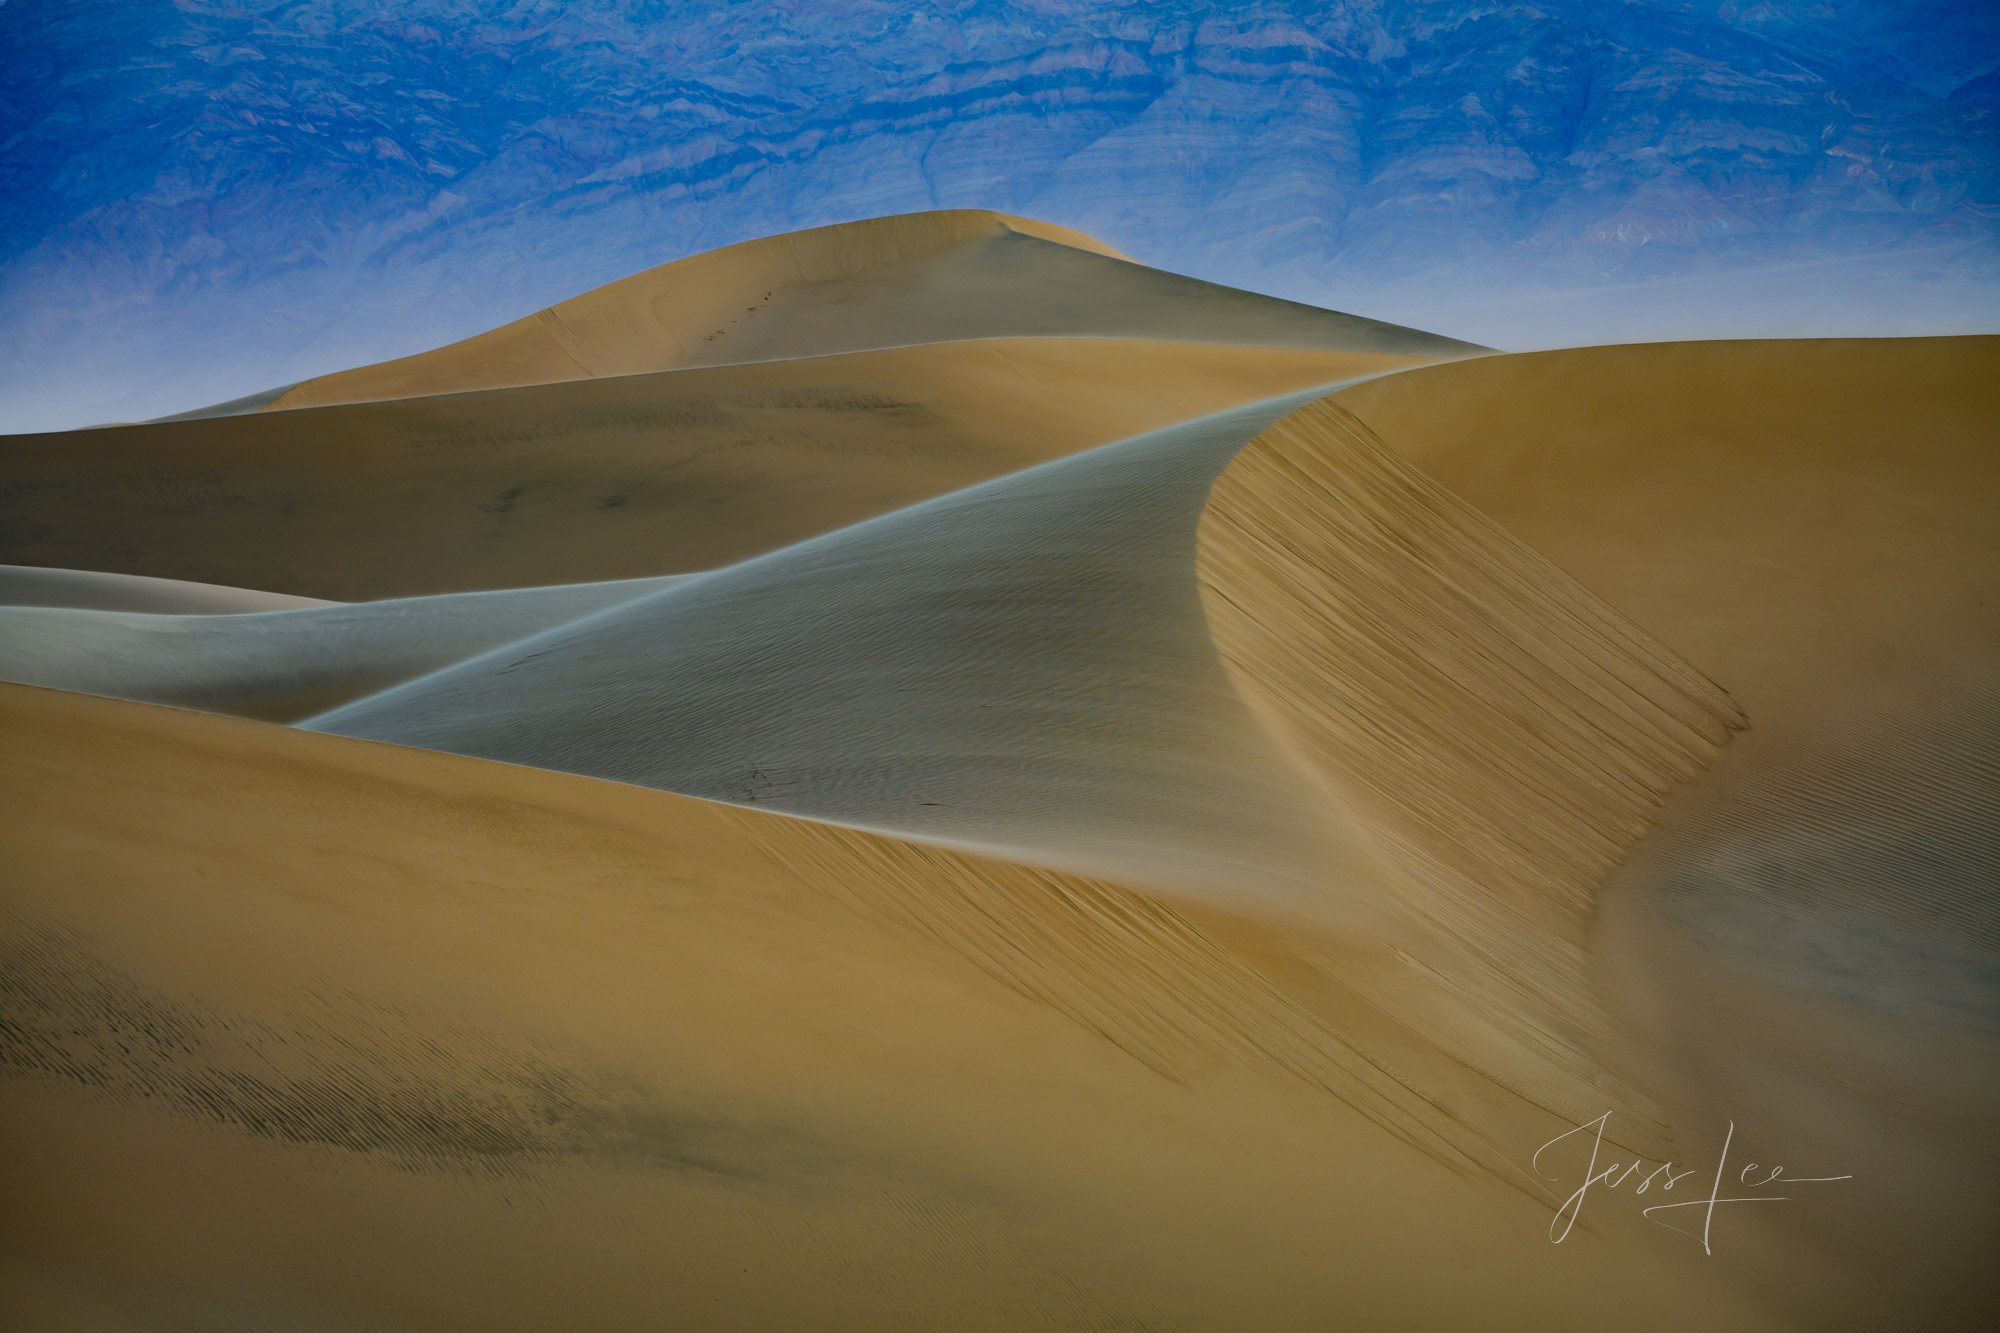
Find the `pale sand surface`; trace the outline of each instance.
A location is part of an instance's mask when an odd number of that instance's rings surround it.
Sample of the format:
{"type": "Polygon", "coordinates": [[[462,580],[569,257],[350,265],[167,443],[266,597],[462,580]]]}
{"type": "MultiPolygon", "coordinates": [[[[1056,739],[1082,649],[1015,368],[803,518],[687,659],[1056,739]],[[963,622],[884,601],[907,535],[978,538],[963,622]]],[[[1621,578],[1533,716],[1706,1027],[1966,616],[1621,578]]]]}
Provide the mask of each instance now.
{"type": "Polygon", "coordinates": [[[13,483],[0,496],[0,559],[26,564],[163,576],[349,601],[517,586],[636,578],[713,568],[1033,464],[1258,399],[1412,364],[1422,358],[1368,353],[1113,340],[1020,339],[919,347],[340,408],[0,438],[0,463],[13,483]]]}
{"type": "Polygon", "coordinates": [[[1607,347],[1497,359],[1357,386],[1336,396],[1392,445],[1712,673],[1746,707],[1756,726],[1678,798],[1605,895],[1609,990],[1652,1052],[1653,1074],[1683,1141],[1716,1140],[1732,1118],[1749,1137],[1745,1160],[1791,1160],[1794,1174],[1855,1174],[1808,1209],[1770,1209],[1770,1234],[1724,1258],[1793,1299],[1810,1293],[1822,1322],[1869,1327],[1981,1326],[2000,1302],[1991,1261],[2000,1233],[2000,842],[2000,338],[1607,347]]]}
{"type": "MultiPolygon", "coordinates": [[[[22,1033],[3,1094],[7,1141],[37,1148],[5,1155],[9,1320],[27,1327],[310,1328],[1765,1328],[1758,1301],[1717,1287],[1716,1269],[1628,1235],[1612,1210],[1562,1248],[1547,1243],[1548,1207],[1485,1174],[1450,1170],[1317,1086],[1291,1038],[1310,1024],[1259,996],[1258,978],[1123,891],[1011,872],[1002,864],[636,788],[140,705],[5,686],[8,818],[34,830],[10,879],[6,998],[22,1033]],[[1067,977],[1058,951],[1017,952],[1036,929],[1083,952],[1067,977]],[[896,886],[899,865],[943,888],[912,900],[896,886]]],[[[1531,1149],[1556,1122],[1517,1104],[1515,1126],[1531,1149]]]]}
{"type": "Polygon", "coordinates": [[[1358,992],[1420,1037],[1424,1052],[1376,1051],[1382,1059],[1436,1063],[1439,1053],[1574,1119],[1609,1101],[1628,1111],[1621,1141],[1660,1147],[1664,1136],[1646,1099],[1605,1072],[1599,1048],[1609,1034],[1583,976],[1582,936],[1592,887],[1646,825],[1666,790],[1704,765],[1741,719],[1725,696],[1519,544],[1346,426],[1299,395],[1171,428],[994,481],[669,588],[310,719],[309,728],[597,776],[985,849],[1082,873],[1127,878],[1262,920],[1314,922],[1339,941],[1294,950],[1306,984],[1358,992]],[[1319,749],[1305,756],[1256,715],[1272,671],[1302,677],[1319,749]],[[1245,626],[1218,656],[1205,589],[1245,626]],[[1300,487],[1285,469],[1312,466],[1332,486],[1300,487]],[[1274,546],[1307,558],[1275,572],[1263,558],[1274,546]],[[1474,814],[1504,829],[1474,842],[1474,814]],[[1327,719],[1325,707],[1360,714],[1359,727],[1327,719]],[[1219,514],[1234,538],[1208,531],[1219,514]]]}
{"type": "MultiPolygon", "coordinates": [[[[159,613],[0,604],[0,680],[282,721],[299,719],[614,605],[657,593],[689,576],[453,594],[349,604],[321,603],[206,585],[170,584],[182,602],[219,601],[233,594],[244,602],[233,614],[159,613]],[[256,608],[259,597],[279,604],[304,602],[293,609],[256,608]]],[[[77,571],[33,571],[53,575],[77,575],[77,571]]],[[[125,579],[131,577],[94,575],[84,579],[125,579]]],[[[133,580],[143,586],[167,581],[133,580]]],[[[8,590],[0,575],[0,598],[8,590]]]]}
{"type": "Polygon", "coordinates": [[[1482,349],[1452,339],[1181,277],[1139,265],[1070,230],[983,210],[955,210],[873,219],[752,241],[687,258],[614,282],[497,329],[431,352],[304,381],[266,402],[223,405],[224,410],[274,410],[631,374],[686,366],[740,363],[967,339],[1074,336],[1284,346],[1433,358],[1465,355],[1482,349]]]}
{"type": "MultiPolygon", "coordinates": [[[[1516,542],[1392,457],[1355,422],[1302,394],[1207,418],[1003,478],[717,572],[680,581],[467,594],[253,616],[176,618],[44,609],[0,613],[0,677],[280,719],[414,675],[421,678],[314,719],[315,728],[604,777],[1004,852],[1033,862],[1167,886],[1195,903],[1335,929],[1341,946],[1259,947],[1288,957],[1306,989],[1361,997],[1393,1021],[1365,1043],[1376,1061],[1414,1068],[1456,1062],[1575,1120],[1607,1100],[1627,1112],[1619,1141],[1658,1147],[1665,1132],[1647,1098],[1604,1070],[1605,1024],[1583,976],[1581,941],[1591,891],[1671,785],[1703,766],[1741,719],[1726,697],[1516,542]],[[1359,729],[1298,696],[1292,683],[1363,719],[1359,729]]],[[[1420,1131],[1494,1164],[1428,1108],[1406,1113],[1420,1131]]],[[[1452,1076],[1412,1074],[1429,1091],[1452,1076]]]]}
{"type": "Polygon", "coordinates": [[[130,574],[0,564],[0,607],[53,607],[169,615],[218,615],[285,610],[331,605],[325,600],[250,589],[130,574]]]}

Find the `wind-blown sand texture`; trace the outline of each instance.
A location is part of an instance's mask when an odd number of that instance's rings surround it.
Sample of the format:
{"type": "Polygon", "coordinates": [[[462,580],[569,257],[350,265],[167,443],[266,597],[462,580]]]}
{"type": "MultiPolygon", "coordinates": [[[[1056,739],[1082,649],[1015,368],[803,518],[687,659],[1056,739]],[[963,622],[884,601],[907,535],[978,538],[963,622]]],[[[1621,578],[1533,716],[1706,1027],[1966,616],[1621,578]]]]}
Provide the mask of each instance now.
{"type": "Polygon", "coordinates": [[[1818,1320],[1978,1326],[2000,1305],[1989,1257],[2000,1242],[2000,1115],[2000,641],[2000,338],[1609,347],[1505,358],[1356,386],[1334,397],[1411,460],[1715,674],[1756,721],[1708,775],[1672,800],[1664,823],[1610,881],[1603,929],[1629,965],[1608,981],[1678,1123],[1761,1124],[1750,1150],[1848,1164],[1857,1177],[1817,1209],[1774,1216],[1797,1230],[1751,1260],[1774,1289],[1816,1288],[1818,1320]]]}
{"type": "Polygon", "coordinates": [[[3,512],[16,560],[69,551],[103,574],[9,573],[0,593],[0,721],[9,736],[4,1056],[6,1286],[22,1327],[314,1324],[438,1328],[1675,1328],[1979,1326],[1992,1230],[1992,728],[1996,341],[1625,347],[1472,360],[1334,317],[1176,286],[1081,239],[994,215],[943,214],[803,234],[683,261],[440,353],[317,381],[315,406],[7,442],[40,489],[3,512]],[[1605,1153],[1708,1166],[1725,1119],[1767,1160],[1853,1173],[1852,1192],[1718,1215],[1715,1255],[1601,1188],[1563,1245],[1549,1244],[1567,1184],[1534,1165],[1537,1146],[1608,1111],[1605,1153]],[[768,273],[774,296],[706,369],[673,330],[768,273]],[[617,466],[650,479],[608,510],[579,504],[617,466]],[[252,499],[184,512],[164,497],[201,485],[252,499]],[[260,604],[253,586],[339,604],[260,604]],[[530,474],[500,514],[476,506],[530,474]]]}

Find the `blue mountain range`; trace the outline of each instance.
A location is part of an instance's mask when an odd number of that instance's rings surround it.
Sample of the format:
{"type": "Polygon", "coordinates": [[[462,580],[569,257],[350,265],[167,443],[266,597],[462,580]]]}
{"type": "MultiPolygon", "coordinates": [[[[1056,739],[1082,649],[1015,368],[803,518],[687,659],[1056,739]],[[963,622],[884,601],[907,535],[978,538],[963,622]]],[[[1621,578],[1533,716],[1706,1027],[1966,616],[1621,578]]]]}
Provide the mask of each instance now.
{"type": "Polygon", "coordinates": [[[1151,265],[1507,346],[1613,337],[2000,329],[2000,6],[1988,0],[1329,0],[1202,4],[1179,0],[397,0],[0,0],[0,430],[49,428],[163,413],[459,338],[638,269],[746,238],[867,216],[940,207],[984,206],[1079,227],[1151,265]]]}

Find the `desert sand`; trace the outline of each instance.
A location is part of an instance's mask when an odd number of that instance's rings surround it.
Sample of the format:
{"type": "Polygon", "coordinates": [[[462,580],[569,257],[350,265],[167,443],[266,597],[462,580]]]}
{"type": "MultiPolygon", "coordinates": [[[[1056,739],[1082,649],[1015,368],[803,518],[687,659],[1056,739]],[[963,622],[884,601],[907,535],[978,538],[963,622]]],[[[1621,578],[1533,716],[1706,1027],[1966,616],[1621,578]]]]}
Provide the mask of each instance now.
{"type": "Polygon", "coordinates": [[[2000,997],[1994,988],[2000,935],[2000,529],[2000,338],[1690,344],[1546,352],[1357,386],[1335,396],[1407,457],[1722,679],[1755,722],[1706,776],[1674,796],[1659,827],[1615,873],[1602,896],[1602,952],[1617,961],[1602,989],[1619,998],[1634,1055],[1647,1047],[1676,1124],[1761,1124],[1750,1150],[1855,1164],[1856,1179],[1818,1210],[1772,1214],[1780,1234],[1735,1257],[1771,1288],[1814,1288],[1816,1319],[1916,1326],[1984,1323],[1999,1298],[1989,1258],[2000,1241],[2000,997]]]}
{"type": "Polygon", "coordinates": [[[258,590],[155,577],[97,571],[0,564],[0,607],[46,607],[172,615],[228,614],[299,609],[332,605],[330,601],[258,590]]]}
{"type": "Polygon", "coordinates": [[[441,352],[335,376],[242,414],[10,441],[12,559],[52,570],[0,579],[0,716],[10,740],[5,1062],[6,1286],[21,1327],[798,1328],[1977,1328],[1990,1310],[1994,1184],[1994,583],[2000,577],[1999,340],[1678,345],[1505,356],[1166,278],[1038,223],[957,213],[808,233],[686,260],[441,352]],[[1629,1182],[1574,1200],[1585,1163],[1537,1148],[1606,1114],[1601,1159],[1715,1173],[1724,1123],[1744,1161],[1792,1163],[1795,1199],[1716,1213],[1711,1239],[1649,1222],[1629,1182]],[[702,353],[684,337],[760,281],[775,294],[702,353]]]}
{"type": "Polygon", "coordinates": [[[1001,337],[1086,336],[1296,347],[1434,358],[1468,354],[1481,348],[1432,334],[1227,288],[1147,268],[1070,229],[981,210],[952,210],[849,223],[748,242],[684,259],[600,288],[469,340],[410,357],[307,381],[256,405],[262,411],[624,375],[677,367],[768,361],[829,353],[1001,337]]]}
{"type": "Polygon", "coordinates": [[[0,496],[0,557],[15,563],[152,575],[346,601],[652,576],[712,569],[1011,471],[1244,403],[1426,361],[1394,353],[1063,337],[980,340],[400,401],[0,439],[0,460],[12,483],[0,496]]]}
{"type": "Polygon", "coordinates": [[[197,1328],[279,1321],[446,1327],[1088,1327],[1141,1318],[1170,1327],[1380,1325],[1586,1326],[1699,1318],[1718,1328],[1769,1325],[1691,1262],[1638,1262],[1607,1239],[1550,1247],[1545,1203],[1403,1142],[1324,1087],[1324,1031],[1228,953],[1144,895],[959,854],[660,792],[170,710],[8,687],[7,730],[35,763],[9,768],[9,810],[38,829],[11,900],[10,1008],[40,1017],[11,1048],[21,1078],[7,1082],[8,1156],[10,1287],[23,1321],[197,1328]]]}

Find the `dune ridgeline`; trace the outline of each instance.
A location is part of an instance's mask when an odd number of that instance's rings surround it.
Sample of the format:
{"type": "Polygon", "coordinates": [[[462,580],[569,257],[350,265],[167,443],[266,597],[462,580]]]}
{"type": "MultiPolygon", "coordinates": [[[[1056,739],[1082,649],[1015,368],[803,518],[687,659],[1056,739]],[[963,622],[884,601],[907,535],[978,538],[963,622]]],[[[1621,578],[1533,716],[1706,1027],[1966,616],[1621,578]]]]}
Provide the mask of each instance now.
{"type": "Polygon", "coordinates": [[[868,221],[733,246],[631,277],[458,344],[157,422],[0,440],[0,711],[7,720],[3,1297],[20,1328],[1798,1328],[1979,1327],[1991,1313],[2000,869],[2000,339],[1676,344],[1514,355],[1150,270],[1066,229],[985,212],[868,221]],[[1805,1180],[1767,1207],[1676,1208],[1752,1161],[1805,1180]]]}

